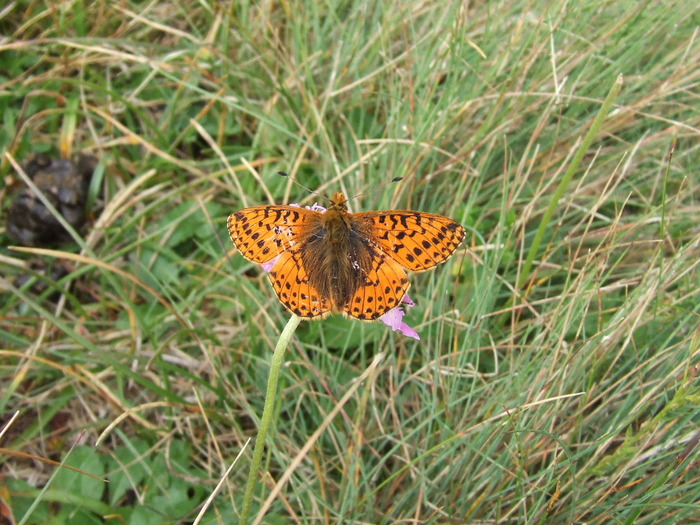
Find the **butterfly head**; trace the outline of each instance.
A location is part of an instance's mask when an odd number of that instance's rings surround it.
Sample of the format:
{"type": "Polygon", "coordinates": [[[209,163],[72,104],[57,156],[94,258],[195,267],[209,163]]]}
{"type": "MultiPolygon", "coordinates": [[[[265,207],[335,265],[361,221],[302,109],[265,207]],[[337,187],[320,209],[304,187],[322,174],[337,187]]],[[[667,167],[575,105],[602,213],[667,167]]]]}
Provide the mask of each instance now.
{"type": "Polygon", "coordinates": [[[340,192],[336,192],[333,197],[330,201],[329,209],[340,211],[347,211],[347,199],[345,195],[340,192]]]}

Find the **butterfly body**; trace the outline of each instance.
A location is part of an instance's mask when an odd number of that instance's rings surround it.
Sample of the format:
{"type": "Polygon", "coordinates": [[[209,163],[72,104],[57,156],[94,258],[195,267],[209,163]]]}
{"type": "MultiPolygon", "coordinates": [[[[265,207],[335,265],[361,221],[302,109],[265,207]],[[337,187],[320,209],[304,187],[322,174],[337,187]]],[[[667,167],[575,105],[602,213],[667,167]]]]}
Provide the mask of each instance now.
{"type": "Polygon", "coordinates": [[[380,212],[348,213],[346,196],[336,192],[325,212],[290,206],[260,206],[244,209],[229,216],[228,229],[234,243],[246,259],[261,264],[276,260],[269,273],[270,280],[281,302],[293,313],[304,318],[321,318],[332,312],[342,313],[361,320],[374,320],[400,304],[410,286],[405,270],[424,271],[449,258],[463,239],[465,232],[459,224],[442,216],[418,212],[395,210],[380,212]]]}
{"type": "Polygon", "coordinates": [[[361,276],[360,271],[354,271],[353,265],[361,268],[367,258],[367,251],[356,231],[357,226],[344,208],[339,203],[332,203],[326,212],[314,217],[306,241],[308,249],[301,252],[301,260],[308,271],[310,284],[319,291],[319,295],[330,298],[333,312],[341,312],[343,306],[360,284],[361,276]]]}

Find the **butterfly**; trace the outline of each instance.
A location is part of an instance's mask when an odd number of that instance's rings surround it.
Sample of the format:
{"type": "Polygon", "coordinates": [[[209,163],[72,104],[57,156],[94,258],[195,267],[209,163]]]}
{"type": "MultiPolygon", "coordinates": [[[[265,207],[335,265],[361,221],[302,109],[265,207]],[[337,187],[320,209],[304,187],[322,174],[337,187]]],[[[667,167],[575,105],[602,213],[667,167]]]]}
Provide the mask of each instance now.
{"type": "Polygon", "coordinates": [[[456,222],[440,215],[404,210],[349,213],[344,193],[335,193],[327,210],[321,211],[293,206],[269,205],[246,208],[230,215],[227,224],[231,239],[243,257],[254,263],[271,265],[268,276],[279,299],[286,308],[297,316],[308,319],[322,318],[331,313],[342,313],[359,320],[376,320],[400,304],[410,286],[406,271],[423,272],[447,260],[455,251],[465,236],[465,229],[456,222]]]}

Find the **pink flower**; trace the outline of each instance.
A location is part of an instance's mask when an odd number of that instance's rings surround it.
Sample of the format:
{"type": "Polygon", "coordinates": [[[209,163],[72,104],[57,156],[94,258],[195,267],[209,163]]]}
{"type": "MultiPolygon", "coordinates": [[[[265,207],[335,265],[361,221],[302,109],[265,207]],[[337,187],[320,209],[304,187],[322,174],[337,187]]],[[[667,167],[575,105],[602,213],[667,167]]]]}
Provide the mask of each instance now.
{"type": "Polygon", "coordinates": [[[264,271],[268,273],[270,272],[282,254],[279,254],[271,260],[265,263],[262,263],[261,266],[264,271]]]}
{"type": "MultiPolygon", "coordinates": [[[[314,211],[324,213],[328,210],[324,207],[315,203],[311,206],[305,206],[305,208],[314,211]]],[[[293,203],[289,206],[296,207],[301,207],[298,203],[293,203]]]]}
{"type": "MultiPolygon", "coordinates": [[[[417,332],[407,324],[402,321],[405,314],[404,310],[401,306],[397,306],[389,311],[379,318],[381,322],[390,327],[395,331],[399,331],[404,335],[419,340],[421,340],[417,332]]],[[[407,307],[413,307],[415,304],[406,293],[401,303],[405,303],[407,307]]]]}

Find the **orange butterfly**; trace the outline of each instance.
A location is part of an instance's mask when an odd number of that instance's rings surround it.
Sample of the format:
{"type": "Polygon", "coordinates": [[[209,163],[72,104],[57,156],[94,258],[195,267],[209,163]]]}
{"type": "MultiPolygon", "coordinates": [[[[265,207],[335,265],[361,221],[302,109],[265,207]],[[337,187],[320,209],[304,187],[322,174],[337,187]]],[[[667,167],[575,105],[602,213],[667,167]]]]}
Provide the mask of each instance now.
{"type": "Polygon", "coordinates": [[[406,295],[410,283],[404,269],[418,272],[425,271],[447,260],[454,252],[465,236],[465,230],[460,224],[446,217],[427,213],[400,210],[348,213],[346,195],[336,192],[326,211],[290,206],[267,205],[247,208],[229,215],[227,225],[232,240],[245,259],[260,264],[273,262],[268,274],[275,292],[284,306],[297,316],[308,319],[321,318],[332,312],[341,313],[360,320],[375,320],[399,305],[406,295]]]}

